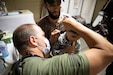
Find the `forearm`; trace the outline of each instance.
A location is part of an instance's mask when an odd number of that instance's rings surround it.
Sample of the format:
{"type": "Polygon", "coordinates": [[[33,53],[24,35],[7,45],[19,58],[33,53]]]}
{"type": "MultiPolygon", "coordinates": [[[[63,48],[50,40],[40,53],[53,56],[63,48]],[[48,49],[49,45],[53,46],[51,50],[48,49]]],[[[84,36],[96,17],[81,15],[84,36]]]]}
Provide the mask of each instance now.
{"type": "Polygon", "coordinates": [[[66,23],[64,20],[64,23],[66,30],[69,30],[67,31],[71,30],[75,31],[77,34],[84,38],[84,39],[90,48],[93,47],[99,48],[103,48],[103,46],[107,45],[105,44],[109,42],[106,40],[104,40],[106,39],[97,33],[93,31],[81,24],[77,22],[73,19],[71,18],[72,19],[68,18],[70,19],[67,18],[66,23]],[[100,42],[100,40],[101,40],[101,41],[100,42]],[[104,42],[101,42],[102,41],[104,42]],[[100,45],[101,45],[101,46],[100,47],[100,45]]]}
{"type": "Polygon", "coordinates": [[[111,43],[110,43],[103,37],[97,33],[93,31],[88,28],[77,22],[73,19],[71,18],[67,18],[64,23],[65,24],[65,28],[68,30],[72,30],[74,31],[82,37],[83,37],[86,42],[91,49],[87,50],[84,52],[88,59],[90,67],[90,75],[95,75],[99,72],[111,62],[113,61],[113,47],[111,43]],[[96,60],[96,64],[95,62],[96,60]]]}

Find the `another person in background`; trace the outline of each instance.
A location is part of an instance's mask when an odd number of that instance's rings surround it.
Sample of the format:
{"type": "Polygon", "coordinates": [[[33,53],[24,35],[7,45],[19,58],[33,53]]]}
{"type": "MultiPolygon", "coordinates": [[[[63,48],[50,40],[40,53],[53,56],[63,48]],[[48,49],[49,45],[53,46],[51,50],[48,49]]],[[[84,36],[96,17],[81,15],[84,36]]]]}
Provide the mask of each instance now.
{"type": "Polygon", "coordinates": [[[80,41],[78,39],[75,41],[74,42],[69,41],[70,39],[69,40],[68,38],[68,42],[66,38],[66,40],[62,40],[65,38],[65,30],[63,23],[62,25],[62,22],[66,16],[70,16],[69,15],[63,14],[61,12],[61,0],[44,0],[45,6],[48,11],[48,15],[47,15],[40,19],[37,23],[42,29],[45,33],[45,35],[49,40],[51,44],[51,47],[52,55],[56,55],[64,53],[64,52],[69,53],[78,52],[80,49],[80,41]],[[74,50],[69,52],[69,49],[67,52],[66,50],[64,51],[59,50],[62,49],[67,48],[67,46],[72,45],[72,43],[73,43],[73,47],[74,46],[76,46],[76,52],[74,47],[73,50],[74,48],[74,50]],[[62,36],[63,34],[64,38],[63,36],[60,40],[61,42],[59,43],[58,41],[59,39],[58,39],[60,35],[62,36]]]}
{"type": "MultiPolygon", "coordinates": [[[[113,7],[112,9],[113,5],[113,0],[107,0],[107,1],[103,7],[104,16],[102,22],[103,20],[103,22],[107,27],[108,33],[106,37],[107,37],[107,40],[113,44],[113,7]]],[[[106,69],[106,75],[113,75],[113,61],[106,69]]]]}
{"type": "Polygon", "coordinates": [[[97,33],[84,26],[76,21],[71,17],[67,17],[69,18],[65,18],[65,19],[63,22],[65,26],[66,32],[71,31],[75,32],[79,35],[85,40],[88,45],[90,49],[76,54],[64,54],[50,58],[44,58],[45,54],[44,54],[43,50],[47,50],[44,48],[48,48],[45,46],[47,45],[45,41],[44,40],[46,39],[44,35],[44,33],[39,26],[31,24],[27,24],[19,26],[14,32],[13,34],[13,38],[14,46],[18,49],[19,53],[24,57],[18,61],[13,68],[13,70],[8,74],[11,75],[95,75],[101,71],[104,68],[111,62],[113,61],[113,45],[110,43],[103,37],[97,33]],[[96,39],[95,37],[96,35],[96,39]],[[96,64],[95,62],[96,60],[96,64]]]}

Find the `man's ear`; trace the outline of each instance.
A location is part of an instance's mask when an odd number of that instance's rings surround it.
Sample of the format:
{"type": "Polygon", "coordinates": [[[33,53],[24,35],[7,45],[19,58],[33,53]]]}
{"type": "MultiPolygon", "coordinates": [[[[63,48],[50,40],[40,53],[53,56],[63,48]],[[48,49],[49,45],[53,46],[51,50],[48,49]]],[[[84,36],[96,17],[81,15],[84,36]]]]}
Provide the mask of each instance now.
{"type": "Polygon", "coordinates": [[[35,36],[30,36],[29,41],[31,45],[36,46],[37,46],[37,40],[35,36]]]}

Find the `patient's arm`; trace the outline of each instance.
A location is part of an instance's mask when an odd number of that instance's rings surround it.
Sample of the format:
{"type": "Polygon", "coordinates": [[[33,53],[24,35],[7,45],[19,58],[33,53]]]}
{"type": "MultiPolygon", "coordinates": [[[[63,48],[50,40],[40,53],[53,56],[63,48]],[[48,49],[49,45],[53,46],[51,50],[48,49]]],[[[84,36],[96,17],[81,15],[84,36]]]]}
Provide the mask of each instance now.
{"type": "Polygon", "coordinates": [[[103,67],[106,67],[109,63],[113,61],[113,45],[110,43],[103,37],[97,33],[88,28],[77,22],[73,18],[69,17],[70,18],[67,18],[63,21],[65,28],[68,32],[70,30],[74,31],[83,38],[84,38],[84,39],[88,45],[90,49],[85,51],[86,52],[84,52],[87,57],[89,61],[90,67],[90,75],[95,75],[103,69],[105,68],[103,67]]]}

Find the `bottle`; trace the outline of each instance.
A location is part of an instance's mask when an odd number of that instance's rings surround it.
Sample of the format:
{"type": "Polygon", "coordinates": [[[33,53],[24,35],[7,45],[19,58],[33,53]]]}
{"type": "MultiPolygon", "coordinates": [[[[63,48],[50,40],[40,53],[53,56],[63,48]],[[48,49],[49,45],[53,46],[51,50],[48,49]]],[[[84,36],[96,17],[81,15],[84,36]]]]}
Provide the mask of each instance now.
{"type": "Polygon", "coordinates": [[[1,6],[0,7],[0,15],[2,15],[4,11],[3,10],[1,6]]]}
{"type": "Polygon", "coordinates": [[[7,46],[4,41],[0,41],[0,53],[1,53],[3,58],[6,58],[9,54],[8,49],[7,51],[7,46]]]}
{"type": "Polygon", "coordinates": [[[4,13],[8,13],[7,8],[5,2],[1,2],[2,10],[3,8],[4,13]]]}

